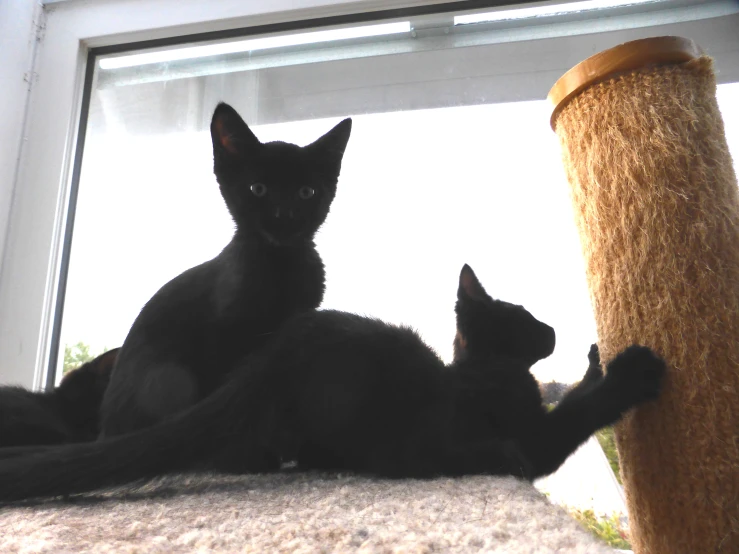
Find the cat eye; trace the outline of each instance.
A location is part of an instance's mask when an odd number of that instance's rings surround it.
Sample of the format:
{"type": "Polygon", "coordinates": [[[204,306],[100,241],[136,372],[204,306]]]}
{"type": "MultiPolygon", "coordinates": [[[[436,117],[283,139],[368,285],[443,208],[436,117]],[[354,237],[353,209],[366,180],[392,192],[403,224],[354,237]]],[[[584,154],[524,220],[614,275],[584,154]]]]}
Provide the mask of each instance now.
{"type": "Polygon", "coordinates": [[[300,198],[306,200],[312,197],[315,193],[314,189],[308,186],[304,186],[299,189],[299,193],[300,198]]]}
{"type": "Polygon", "coordinates": [[[267,192],[267,188],[264,184],[258,183],[256,183],[251,185],[250,189],[253,194],[257,197],[264,197],[267,192]]]}

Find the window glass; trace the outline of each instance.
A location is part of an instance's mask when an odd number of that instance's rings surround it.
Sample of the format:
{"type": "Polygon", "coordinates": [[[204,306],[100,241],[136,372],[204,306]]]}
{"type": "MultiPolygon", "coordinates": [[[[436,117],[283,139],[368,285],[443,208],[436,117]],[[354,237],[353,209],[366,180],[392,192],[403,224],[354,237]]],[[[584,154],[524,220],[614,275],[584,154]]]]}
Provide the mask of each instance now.
{"type": "MultiPolygon", "coordinates": [[[[120,345],[140,308],[164,283],[186,269],[214,257],[229,240],[233,228],[212,173],[212,154],[208,125],[215,103],[223,99],[236,107],[262,141],[281,140],[307,145],[342,118],[351,115],[355,122],[343,166],[337,197],[316,242],[328,270],[324,307],[352,311],[414,326],[445,360],[451,359],[457,277],[463,263],[470,263],[492,296],[521,304],[557,330],[557,351],[533,368],[540,381],[576,382],[585,370],[587,351],[595,332],[580,249],[556,137],[548,125],[550,109],[546,101],[501,102],[495,87],[483,94],[489,71],[474,49],[432,49],[433,41],[408,46],[408,23],[397,22],[388,27],[362,27],[383,35],[337,42],[291,45],[246,53],[232,46],[215,53],[182,48],[143,57],[127,56],[100,59],[93,89],[78,198],[61,337],[70,364],[80,342],[93,354],[120,345]],[[465,83],[478,88],[474,97],[459,86],[465,83]],[[414,56],[410,61],[388,51],[414,56]]],[[[739,154],[739,84],[719,85],[718,96],[735,160],[739,154]]]]}

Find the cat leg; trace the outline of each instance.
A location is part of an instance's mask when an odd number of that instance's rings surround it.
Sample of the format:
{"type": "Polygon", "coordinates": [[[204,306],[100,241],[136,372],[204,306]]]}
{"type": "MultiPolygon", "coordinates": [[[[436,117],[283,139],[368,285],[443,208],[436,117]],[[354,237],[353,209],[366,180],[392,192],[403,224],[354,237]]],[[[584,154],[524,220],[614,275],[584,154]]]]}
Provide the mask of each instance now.
{"type": "Polygon", "coordinates": [[[272,473],[281,470],[281,461],[279,456],[272,453],[269,449],[248,437],[239,436],[228,440],[231,442],[218,445],[207,456],[203,462],[197,463],[191,468],[197,470],[204,470],[230,474],[272,473]]]}
{"type": "Polygon", "coordinates": [[[500,440],[496,438],[479,440],[475,439],[459,441],[454,435],[445,440],[437,435],[432,440],[417,442],[412,446],[408,445],[383,452],[381,449],[373,449],[370,464],[367,469],[372,473],[385,477],[396,478],[431,478],[443,475],[450,476],[479,475],[510,475],[528,478],[532,472],[532,467],[517,444],[510,440],[500,440]]]}
{"type": "Polygon", "coordinates": [[[588,368],[582,380],[565,393],[559,403],[570,401],[578,397],[588,393],[603,380],[604,376],[602,368],[597,344],[592,344],[589,351],[588,356],[589,363],[588,368]]]}
{"type": "Polygon", "coordinates": [[[4,447],[0,448],[0,460],[4,460],[14,458],[38,454],[44,452],[48,449],[63,443],[61,441],[57,443],[41,445],[18,446],[4,447]]]}
{"type": "Polygon", "coordinates": [[[606,374],[600,381],[588,383],[588,389],[567,396],[551,411],[545,415],[540,426],[519,439],[524,454],[533,464],[533,478],[548,475],[554,471],[582,444],[597,430],[617,422],[626,411],[644,402],[655,399],[658,395],[666,364],[648,348],[640,346],[631,346],[622,352],[608,364],[606,374]]]}
{"type": "Polygon", "coordinates": [[[312,443],[309,442],[301,445],[297,457],[297,464],[299,469],[304,470],[338,471],[346,468],[347,464],[342,458],[329,450],[323,449],[312,443]]]}
{"type": "Polygon", "coordinates": [[[143,376],[140,380],[120,383],[116,389],[111,388],[107,392],[101,412],[101,438],[127,433],[151,426],[192,406],[199,401],[199,387],[194,375],[187,367],[174,363],[163,363],[142,372],[143,376]]]}
{"type": "Polygon", "coordinates": [[[510,475],[521,478],[530,479],[534,469],[530,462],[516,443],[511,440],[502,441],[495,439],[490,439],[455,445],[446,452],[443,474],[451,476],[476,475],[480,474],[495,475],[510,475]]]}

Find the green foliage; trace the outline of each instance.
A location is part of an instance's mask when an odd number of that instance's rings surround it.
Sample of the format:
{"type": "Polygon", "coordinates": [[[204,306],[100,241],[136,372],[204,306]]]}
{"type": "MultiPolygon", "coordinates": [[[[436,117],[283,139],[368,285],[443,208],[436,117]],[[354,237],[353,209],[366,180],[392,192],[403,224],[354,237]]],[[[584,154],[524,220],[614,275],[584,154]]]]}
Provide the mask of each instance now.
{"type": "Polygon", "coordinates": [[[631,546],[628,537],[627,531],[622,527],[620,519],[617,514],[613,514],[610,518],[598,518],[592,510],[573,510],[569,513],[582,524],[587,529],[610,546],[614,548],[630,550],[631,546]]]}
{"type": "Polygon", "coordinates": [[[63,375],[65,375],[70,371],[77,368],[83,364],[92,360],[100,354],[103,353],[90,353],[90,346],[82,342],[79,342],[73,346],[65,345],[63,371],[63,375]]]}
{"type": "Polygon", "coordinates": [[[607,427],[596,432],[596,437],[601,446],[616,477],[619,483],[621,483],[620,469],[613,427],[607,427]]]}

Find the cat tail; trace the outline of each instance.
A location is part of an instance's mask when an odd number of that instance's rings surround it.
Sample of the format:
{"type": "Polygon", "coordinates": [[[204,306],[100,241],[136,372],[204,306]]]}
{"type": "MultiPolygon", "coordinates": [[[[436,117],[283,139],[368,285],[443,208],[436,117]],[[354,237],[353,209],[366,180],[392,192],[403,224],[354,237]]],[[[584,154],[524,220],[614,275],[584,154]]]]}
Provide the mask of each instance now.
{"type": "Polygon", "coordinates": [[[33,444],[57,444],[67,441],[69,437],[69,430],[56,411],[53,399],[48,394],[29,391],[20,387],[10,386],[1,386],[0,391],[0,453],[7,447],[20,447],[33,444]]]}
{"type": "Polygon", "coordinates": [[[186,411],[154,426],[139,431],[94,442],[50,446],[43,449],[31,448],[28,454],[0,460],[0,502],[10,502],[34,498],[62,496],[122,485],[168,473],[190,469],[239,435],[255,416],[260,394],[257,381],[252,372],[241,368],[234,378],[208,397],[186,411]]]}

